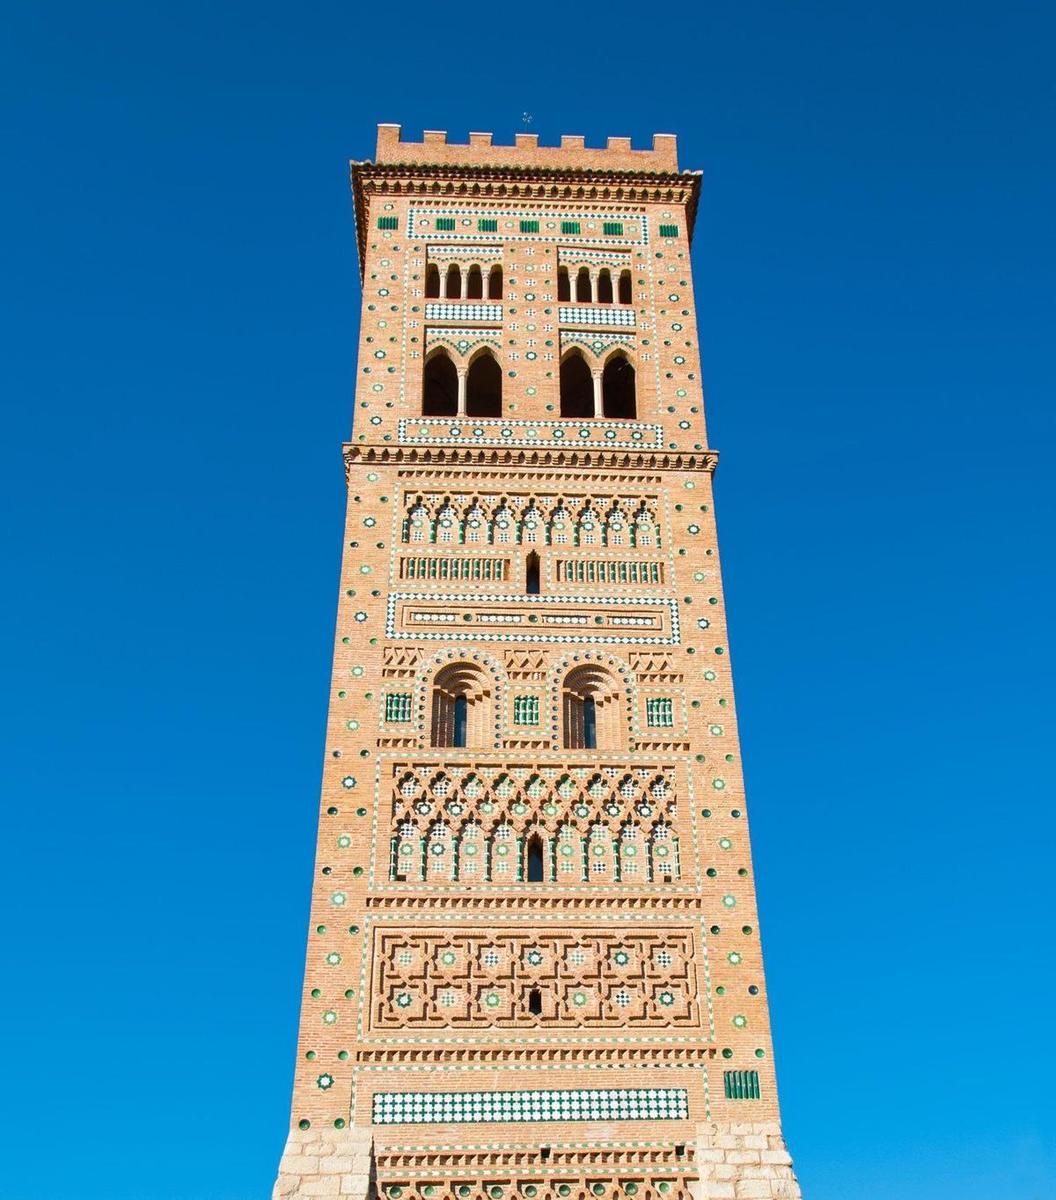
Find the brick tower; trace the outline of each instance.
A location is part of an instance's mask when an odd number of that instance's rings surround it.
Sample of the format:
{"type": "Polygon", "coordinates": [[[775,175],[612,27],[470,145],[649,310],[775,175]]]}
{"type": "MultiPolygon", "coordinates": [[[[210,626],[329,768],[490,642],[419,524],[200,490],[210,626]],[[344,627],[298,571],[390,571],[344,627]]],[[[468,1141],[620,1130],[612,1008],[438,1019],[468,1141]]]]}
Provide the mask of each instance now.
{"type": "Polygon", "coordinates": [[[500,147],[485,133],[451,146],[442,132],[404,143],[398,126],[380,126],[375,161],[351,165],[363,289],[354,435],[346,446],[347,520],[292,1122],[274,1196],[380,1196],[388,1200],[684,1200],[799,1197],[780,1127],[715,530],[711,479],[717,459],[706,440],[689,248],[701,176],[678,170],[675,137],[659,134],[648,151],[617,137],[595,150],[573,136],[548,149],[527,133],[500,147]]]}

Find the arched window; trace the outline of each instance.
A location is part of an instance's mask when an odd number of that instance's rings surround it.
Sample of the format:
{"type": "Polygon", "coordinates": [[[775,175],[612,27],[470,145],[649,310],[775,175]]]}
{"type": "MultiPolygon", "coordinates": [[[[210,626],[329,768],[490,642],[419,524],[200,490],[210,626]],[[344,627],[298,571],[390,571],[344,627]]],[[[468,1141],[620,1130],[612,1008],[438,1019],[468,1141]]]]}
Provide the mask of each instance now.
{"type": "Polygon", "coordinates": [[[567,266],[560,266],[558,269],[558,302],[564,301],[567,302],[571,300],[569,273],[567,266]]]}
{"type": "Polygon", "coordinates": [[[527,594],[540,594],[540,562],[539,555],[533,551],[527,555],[525,570],[525,589],[527,594]]]}
{"type": "Polygon", "coordinates": [[[630,362],[621,355],[614,355],[605,365],[602,376],[603,414],[608,418],[634,419],[636,415],[635,380],[635,371],[630,362]]]}
{"type": "Polygon", "coordinates": [[[564,747],[568,749],[624,749],[626,739],[622,703],[622,691],[611,676],[604,668],[591,664],[575,667],[565,678],[562,689],[562,704],[564,719],[564,747]]]}
{"type": "Polygon", "coordinates": [[[468,663],[453,663],[441,669],[434,678],[432,692],[431,735],[430,744],[436,747],[479,747],[488,744],[493,707],[490,680],[486,673],[476,666],[468,663]]]}
{"type": "Polygon", "coordinates": [[[423,375],[422,413],[425,416],[457,416],[458,392],[458,380],[457,371],[452,361],[445,352],[439,351],[427,360],[423,375]]]}
{"type": "Polygon", "coordinates": [[[445,294],[447,298],[461,298],[461,271],[457,264],[452,263],[448,268],[446,276],[446,281],[445,294]]]}
{"type": "Polygon", "coordinates": [[[478,265],[474,265],[469,268],[466,295],[468,299],[483,299],[483,280],[481,269],[478,265]]]}
{"type": "Polygon", "coordinates": [[[545,882],[544,864],[544,845],[543,840],[537,832],[529,838],[526,848],[525,859],[525,880],[531,883],[545,882]]]}
{"type": "Polygon", "coordinates": [[[575,298],[577,302],[591,302],[592,298],[592,292],[590,274],[586,266],[579,268],[576,279],[576,294],[575,298]]]}
{"type": "Polygon", "coordinates": [[[466,412],[467,416],[486,417],[502,417],[502,373],[497,361],[488,353],[482,353],[471,363],[466,380],[466,412]]]}
{"type": "Polygon", "coordinates": [[[435,264],[429,264],[426,269],[425,284],[425,294],[426,298],[440,298],[440,275],[438,266],[435,264]]]}
{"type": "Polygon", "coordinates": [[[631,274],[629,270],[625,269],[620,272],[618,283],[618,303],[628,305],[632,303],[631,278],[631,274]]]}
{"type": "Polygon", "coordinates": [[[608,268],[601,270],[598,278],[597,291],[597,302],[603,304],[611,304],[613,301],[613,290],[611,274],[608,268]]]}
{"type": "Polygon", "coordinates": [[[590,370],[583,356],[577,351],[567,355],[560,365],[560,416],[580,419],[592,417],[594,413],[594,389],[590,370]]]}
{"type": "Polygon", "coordinates": [[[502,299],[503,287],[503,274],[501,266],[493,266],[489,274],[488,285],[488,295],[490,299],[495,300],[502,299]]]}

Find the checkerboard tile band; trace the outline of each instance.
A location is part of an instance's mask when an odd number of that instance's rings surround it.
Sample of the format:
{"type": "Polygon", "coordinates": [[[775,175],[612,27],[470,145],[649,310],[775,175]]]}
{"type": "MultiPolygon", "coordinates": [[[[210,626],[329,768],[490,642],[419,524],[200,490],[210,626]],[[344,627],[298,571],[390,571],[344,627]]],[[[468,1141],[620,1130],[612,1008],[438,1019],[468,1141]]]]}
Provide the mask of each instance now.
{"type": "Polygon", "coordinates": [[[651,1089],[624,1089],[442,1093],[376,1093],[373,1099],[372,1123],[379,1124],[475,1123],[617,1120],[671,1120],[688,1118],[687,1089],[651,1089]]]}

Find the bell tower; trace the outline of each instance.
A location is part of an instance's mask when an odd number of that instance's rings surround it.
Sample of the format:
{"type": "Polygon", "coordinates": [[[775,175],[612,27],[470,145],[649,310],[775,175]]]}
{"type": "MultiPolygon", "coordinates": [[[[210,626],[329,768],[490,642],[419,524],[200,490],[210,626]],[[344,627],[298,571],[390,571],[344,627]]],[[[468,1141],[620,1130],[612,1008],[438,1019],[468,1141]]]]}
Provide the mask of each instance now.
{"type": "Polygon", "coordinates": [[[529,133],[502,147],[482,132],[455,146],[439,131],[405,143],[397,125],[380,125],[375,160],[351,164],[363,296],[353,436],[344,449],[348,504],[292,1121],[274,1196],[378,1196],[390,1200],[679,1200],[800,1197],[780,1126],[711,489],[717,457],[706,437],[689,247],[702,177],[678,170],[675,137],[657,134],[646,151],[619,137],[594,150],[576,136],[545,148],[529,133]]]}

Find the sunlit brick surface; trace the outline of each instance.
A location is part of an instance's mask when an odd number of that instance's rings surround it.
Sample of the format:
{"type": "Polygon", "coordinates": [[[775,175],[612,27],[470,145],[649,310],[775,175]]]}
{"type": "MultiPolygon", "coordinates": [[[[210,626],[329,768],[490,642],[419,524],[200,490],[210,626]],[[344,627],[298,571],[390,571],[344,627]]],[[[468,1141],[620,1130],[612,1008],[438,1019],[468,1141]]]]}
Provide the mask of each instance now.
{"type": "Polygon", "coordinates": [[[706,441],[689,250],[701,176],[678,170],[674,137],[659,134],[647,151],[617,137],[595,150],[573,137],[546,149],[526,134],[505,148],[483,133],[456,147],[437,132],[406,144],[395,126],[380,126],[376,161],[351,166],[364,293],[352,437],[345,449],[348,507],[291,1131],[275,1196],[384,1196],[389,1200],[677,1200],[799,1197],[780,1127],[714,519],[712,480],[717,457],[706,441]]]}

